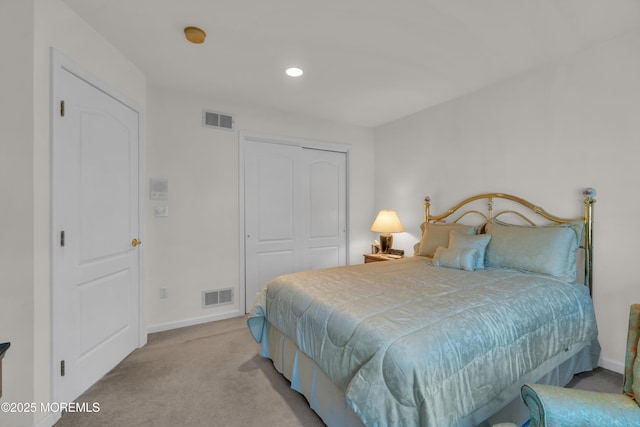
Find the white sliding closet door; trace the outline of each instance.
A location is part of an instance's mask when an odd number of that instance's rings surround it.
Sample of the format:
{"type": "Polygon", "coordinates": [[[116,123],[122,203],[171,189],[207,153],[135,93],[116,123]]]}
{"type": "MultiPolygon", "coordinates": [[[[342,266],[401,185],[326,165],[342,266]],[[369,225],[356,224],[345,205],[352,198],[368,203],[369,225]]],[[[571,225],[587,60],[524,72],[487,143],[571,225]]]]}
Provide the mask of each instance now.
{"type": "Polygon", "coordinates": [[[245,268],[246,311],[251,307],[257,293],[268,280],[279,275],[295,271],[302,263],[302,222],[304,217],[301,213],[303,194],[301,185],[293,185],[300,172],[301,164],[297,161],[302,149],[294,146],[248,142],[244,144],[245,156],[245,268]]]}
{"type": "Polygon", "coordinates": [[[346,265],[346,154],[337,152],[312,149],[303,149],[302,157],[303,167],[303,173],[302,177],[304,188],[305,206],[303,211],[306,216],[304,223],[306,227],[303,236],[303,269],[314,269],[346,265]]]}
{"type": "Polygon", "coordinates": [[[303,270],[346,265],[346,153],[305,148],[292,145],[245,141],[242,146],[244,159],[245,285],[246,311],[252,306],[256,295],[268,281],[279,275],[303,270]]]}

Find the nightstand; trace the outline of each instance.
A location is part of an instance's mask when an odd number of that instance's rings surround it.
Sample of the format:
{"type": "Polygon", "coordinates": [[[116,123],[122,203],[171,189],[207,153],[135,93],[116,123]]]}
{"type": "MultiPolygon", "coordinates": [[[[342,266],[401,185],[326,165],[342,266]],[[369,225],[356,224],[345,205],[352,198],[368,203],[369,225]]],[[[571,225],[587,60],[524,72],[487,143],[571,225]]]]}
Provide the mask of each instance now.
{"type": "Polygon", "coordinates": [[[363,254],[364,258],[364,263],[366,263],[386,261],[396,260],[402,258],[402,257],[397,255],[381,254],[374,254],[368,253],[370,254],[363,254]]]}

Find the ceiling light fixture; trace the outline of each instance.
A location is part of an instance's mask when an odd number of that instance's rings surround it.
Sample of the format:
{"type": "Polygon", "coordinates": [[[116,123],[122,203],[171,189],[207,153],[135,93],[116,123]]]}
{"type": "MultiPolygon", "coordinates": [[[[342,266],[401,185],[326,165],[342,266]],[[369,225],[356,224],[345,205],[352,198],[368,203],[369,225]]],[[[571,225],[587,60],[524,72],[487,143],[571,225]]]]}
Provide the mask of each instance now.
{"type": "Polygon", "coordinates": [[[197,44],[201,44],[205,41],[206,35],[205,31],[197,27],[190,26],[184,28],[185,38],[192,43],[197,44]]]}
{"type": "Polygon", "coordinates": [[[286,75],[290,76],[291,77],[299,77],[303,75],[303,70],[297,67],[290,67],[285,70],[286,75]]]}

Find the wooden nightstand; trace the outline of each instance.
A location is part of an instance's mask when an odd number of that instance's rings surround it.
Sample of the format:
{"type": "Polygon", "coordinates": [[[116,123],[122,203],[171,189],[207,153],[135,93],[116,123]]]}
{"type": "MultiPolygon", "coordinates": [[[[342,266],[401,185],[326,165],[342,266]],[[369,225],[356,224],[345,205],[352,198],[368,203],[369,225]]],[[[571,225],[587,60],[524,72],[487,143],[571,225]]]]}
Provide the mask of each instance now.
{"type": "Polygon", "coordinates": [[[396,260],[401,258],[403,257],[384,254],[374,254],[368,253],[370,254],[363,254],[364,258],[364,263],[378,262],[385,261],[389,261],[396,260]]]}

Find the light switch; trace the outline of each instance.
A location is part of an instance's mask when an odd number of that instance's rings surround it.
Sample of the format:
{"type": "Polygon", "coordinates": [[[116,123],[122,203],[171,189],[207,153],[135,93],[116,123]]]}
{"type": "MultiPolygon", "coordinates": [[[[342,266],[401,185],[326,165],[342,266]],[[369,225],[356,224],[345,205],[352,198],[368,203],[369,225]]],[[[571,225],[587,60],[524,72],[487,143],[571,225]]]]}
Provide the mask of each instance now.
{"type": "Polygon", "coordinates": [[[154,209],[154,213],[155,217],[168,217],[169,215],[168,210],[168,206],[155,206],[154,209]]]}

